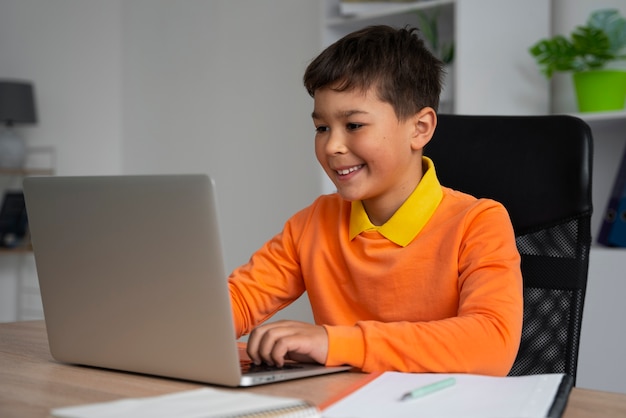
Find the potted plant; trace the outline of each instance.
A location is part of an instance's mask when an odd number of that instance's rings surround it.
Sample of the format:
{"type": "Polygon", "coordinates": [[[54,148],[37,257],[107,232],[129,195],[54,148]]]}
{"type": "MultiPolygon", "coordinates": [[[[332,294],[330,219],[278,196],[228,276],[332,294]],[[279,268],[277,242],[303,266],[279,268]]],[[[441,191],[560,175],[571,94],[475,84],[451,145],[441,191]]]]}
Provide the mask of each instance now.
{"type": "Polygon", "coordinates": [[[547,78],[551,78],[555,72],[572,72],[580,112],[624,109],[626,94],[626,71],[610,67],[610,65],[620,60],[626,60],[626,21],[614,8],[592,12],[585,26],[578,26],[571,34],[569,38],[560,35],[541,40],[532,46],[529,51],[547,78]]]}

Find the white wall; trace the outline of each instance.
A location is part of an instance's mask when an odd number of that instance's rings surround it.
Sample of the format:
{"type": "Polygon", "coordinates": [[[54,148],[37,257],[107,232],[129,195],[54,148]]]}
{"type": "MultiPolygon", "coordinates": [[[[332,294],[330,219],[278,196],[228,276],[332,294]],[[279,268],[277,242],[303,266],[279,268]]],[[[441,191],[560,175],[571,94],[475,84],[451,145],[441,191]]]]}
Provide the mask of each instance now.
{"type": "MultiPolygon", "coordinates": [[[[136,0],[122,4],[124,42],[122,48],[124,117],[123,170],[130,173],[173,172],[207,172],[216,179],[227,271],[247,261],[252,252],[281,229],[288,216],[308,204],[320,193],[321,187],[313,148],[312,101],[302,86],[301,78],[307,63],[318,52],[319,16],[317,3],[306,0],[237,1],[200,1],[136,0]]],[[[277,316],[312,320],[308,303],[302,300],[277,316]]]]}
{"type": "Polygon", "coordinates": [[[182,8],[179,2],[141,0],[126,3],[122,6],[124,42],[124,130],[123,167],[126,172],[209,172],[217,181],[227,260],[230,269],[246,261],[251,252],[280,229],[287,217],[310,202],[318,194],[317,165],[313,151],[312,101],[302,86],[302,74],[307,63],[318,50],[319,21],[313,17],[318,9],[305,0],[255,1],[187,1],[182,8]]]}
{"type": "Polygon", "coordinates": [[[39,123],[32,127],[18,127],[29,146],[54,145],[57,151],[57,174],[100,173],[120,172],[121,164],[121,94],[120,75],[121,63],[120,48],[121,42],[119,1],[77,0],[0,0],[0,78],[20,78],[34,81],[39,123]]]}
{"type": "Polygon", "coordinates": [[[313,148],[312,101],[302,86],[302,74],[307,63],[318,50],[319,21],[315,18],[318,9],[307,0],[243,1],[190,1],[180,2],[144,0],[122,3],[124,43],[122,48],[124,67],[123,81],[124,125],[123,166],[125,172],[208,172],[216,179],[227,252],[227,263],[231,269],[247,260],[252,251],[281,228],[287,217],[306,205],[318,194],[317,164],[313,148]]]}
{"type": "MultiPolygon", "coordinates": [[[[0,77],[29,79],[35,83],[40,120],[36,127],[19,129],[30,145],[54,145],[57,151],[57,174],[81,175],[86,174],[205,172],[217,179],[227,270],[247,261],[251,253],[280,229],[287,217],[313,200],[321,188],[313,149],[312,102],[300,82],[305,65],[319,50],[319,3],[306,0],[232,0],[208,1],[186,0],[0,0],[0,77]]],[[[0,255],[0,321],[15,319],[15,273],[13,256],[0,255]]],[[[287,315],[311,318],[306,309],[287,315]]]]}

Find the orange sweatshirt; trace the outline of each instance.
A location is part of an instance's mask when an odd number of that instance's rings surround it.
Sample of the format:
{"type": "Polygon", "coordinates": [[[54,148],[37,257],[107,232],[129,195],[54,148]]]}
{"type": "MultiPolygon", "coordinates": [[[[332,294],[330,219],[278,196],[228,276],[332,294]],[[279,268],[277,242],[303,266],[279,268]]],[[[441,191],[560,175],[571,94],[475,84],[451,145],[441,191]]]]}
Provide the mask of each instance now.
{"type": "Polygon", "coordinates": [[[358,226],[360,205],[345,201],[336,194],[322,196],[288,220],[283,230],[254,254],[248,263],[235,270],[228,278],[237,334],[243,335],[307,291],[316,324],[324,325],[330,340],[326,365],[350,364],[366,372],[392,370],[411,372],[459,372],[506,376],[516,356],[521,334],[523,309],[520,261],[509,217],[503,206],[491,200],[475,198],[439,185],[431,161],[430,165],[418,187],[388,223],[397,226],[385,234],[385,227],[358,226]],[[397,227],[402,219],[408,219],[413,212],[417,213],[408,227],[412,234],[397,227]],[[383,236],[401,236],[394,242],[383,236]]]}

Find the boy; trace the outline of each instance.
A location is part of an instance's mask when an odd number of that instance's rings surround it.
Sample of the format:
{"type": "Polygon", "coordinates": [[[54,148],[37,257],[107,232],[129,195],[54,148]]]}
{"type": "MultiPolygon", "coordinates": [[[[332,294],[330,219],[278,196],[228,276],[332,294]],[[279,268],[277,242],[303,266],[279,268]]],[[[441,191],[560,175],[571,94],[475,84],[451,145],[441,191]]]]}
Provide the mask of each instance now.
{"type": "Polygon", "coordinates": [[[324,50],[306,69],[303,83],[314,100],[315,150],[318,161],[337,188],[336,193],[320,197],[286,222],[283,231],[258,250],[247,264],[236,269],[228,279],[238,336],[250,332],[247,351],[254,362],[282,366],[287,359],[332,365],[349,364],[367,372],[389,370],[409,372],[461,372],[506,376],[515,358],[522,330],[522,282],[519,258],[509,217],[503,206],[491,200],[475,198],[439,185],[432,160],[421,156],[435,129],[442,64],[427,51],[415,30],[375,26],[350,34],[324,50]],[[286,321],[258,325],[306,291],[308,295],[316,324],[286,321]]]}

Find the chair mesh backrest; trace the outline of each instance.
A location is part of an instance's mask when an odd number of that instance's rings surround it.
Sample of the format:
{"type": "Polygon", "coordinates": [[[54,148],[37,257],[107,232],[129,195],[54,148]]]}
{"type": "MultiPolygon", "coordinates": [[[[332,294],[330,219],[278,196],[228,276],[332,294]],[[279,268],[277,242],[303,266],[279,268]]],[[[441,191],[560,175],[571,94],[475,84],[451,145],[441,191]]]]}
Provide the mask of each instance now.
{"type": "MultiPolygon", "coordinates": [[[[522,269],[525,278],[524,293],[524,321],[521,345],[517,358],[509,375],[520,375],[550,373],[566,373],[575,378],[585,293],[585,287],[576,285],[570,286],[562,286],[564,277],[578,278],[587,274],[588,258],[588,242],[583,231],[589,230],[589,218],[584,216],[553,227],[517,237],[516,241],[522,260],[522,269]],[[530,277],[538,283],[530,283],[530,277]]],[[[580,279],[572,282],[579,283],[580,279]]]]}
{"type": "Polygon", "coordinates": [[[425,150],[425,154],[434,160],[437,173],[442,185],[466,192],[478,197],[487,197],[501,202],[509,211],[515,232],[517,246],[521,256],[524,285],[524,318],[521,345],[510,375],[519,375],[549,373],[567,373],[575,379],[588,268],[590,243],[592,138],[589,127],[579,119],[565,116],[475,116],[441,115],[435,135],[425,150]]]}

